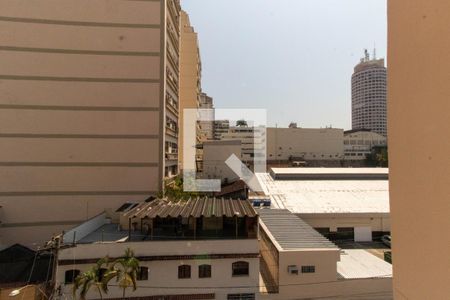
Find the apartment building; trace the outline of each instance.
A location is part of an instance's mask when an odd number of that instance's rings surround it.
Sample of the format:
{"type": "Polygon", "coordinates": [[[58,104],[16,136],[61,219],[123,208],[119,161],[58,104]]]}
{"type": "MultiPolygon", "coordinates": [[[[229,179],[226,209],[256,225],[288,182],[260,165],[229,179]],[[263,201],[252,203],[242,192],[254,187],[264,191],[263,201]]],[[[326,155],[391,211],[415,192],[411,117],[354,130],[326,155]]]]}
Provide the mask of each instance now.
{"type": "Polygon", "coordinates": [[[229,120],[215,120],[213,124],[214,128],[214,139],[216,140],[220,140],[223,134],[227,133],[230,127],[230,123],[229,120]]]}
{"type": "Polygon", "coordinates": [[[206,115],[209,119],[205,121],[199,121],[200,127],[200,140],[203,141],[213,140],[214,138],[214,125],[215,115],[214,111],[213,98],[202,92],[200,95],[200,109],[203,109],[207,111],[206,115]]]}
{"type": "Polygon", "coordinates": [[[288,128],[267,128],[267,159],[269,163],[276,162],[302,161],[307,160],[311,161],[316,160],[340,160],[344,157],[343,142],[343,130],[334,128],[297,128],[295,125],[288,128]]]}
{"type": "Polygon", "coordinates": [[[387,111],[386,107],[387,89],[387,70],[384,64],[384,59],[376,59],[375,52],[371,60],[368,50],[365,50],[365,57],[361,59],[360,63],[355,66],[351,81],[352,89],[352,129],[367,129],[387,137],[387,111]]]}
{"type": "Polygon", "coordinates": [[[450,292],[449,280],[450,276],[450,217],[450,182],[450,128],[449,124],[450,116],[450,79],[449,75],[450,63],[450,2],[446,0],[418,0],[413,2],[406,0],[398,1],[388,1],[388,11],[389,103],[388,107],[389,131],[390,189],[393,245],[394,287],[395,300],[444,299],[449,298],[450,292]],[[421,243],[416,243],[419,236],[421,243]]]}
{"type": "Polygon", "coordinates": [[[367,130],[362,129],[360,130],[352,130],[344,131],[344,155],[346,160],[366,160],[367,156],[371,154],[373,147],[387,147],[387,141],[386,137],[374,132],[367,130]]]}
{"type": "MultiPolygon", "coordinates": [[[[183,141],[184,137],[183,114],[183,109],[198,109],[200,106],[201,82],[201,60],[198,40],[198,36],[190,22],[189,16],[185,11],[181,11],[180,38],[180,125],[180,134],[178,139],[179,149],[179,163],[180,169],[183,164],[183,141]]],[[[196,132],[197,144],[200,140],[200,128],[197,122],[196,132]]]]}
{"type": "Polygon", "coordinates": [[[68,229],[108,208],[130,200],[143,200],[161,190],[164,177],[177,174],[178,112],[179,73],[178,69],[180,6],[179,0],[157,1],[81,0],[54,1],[50,0],[34,1],[19,0],[15,1],[0,1],[0,79],[0,181],[0,247],[19,242],[27,246],[36,247],[55,233],[68,229]]]}
{"type": "MultiPolygon", "coordinates": [[[[180,299],[256,299],[259,288],[259,270],[258,215],[247,200],[217,199],[195,199],[174,203],[158,200],[146,203],[124,205],[119,216],[102,214],[72,230],[64,235],[64,242],[59,253],[56,274],[56,287],[59,292],[58,299],[71,296],[74,278],[81,272],[88,269],[101,258],[107,255],[112,259],[122,256],[127,248],[132,249],[140,263],[136,291],[128,290],[126,295],[127,299],[180,299]]],[[[111,286],[103,299],[116,299],[122,296],[121,288],[111,286]]],[[[98,292],[93,289],[86,297],[91,300],[98,298],[98,292]]]]}
{"type": "Polygon", "coordinates": [[[227,132],[225,132],[220,135],[220,140],[235,141],[241,141],[241,155],[240,159],[248,166],[254,166],[255,158],[262,157],[265,161],[266,147],[266,128],[261,126],[257,126],[257,127],[245,125],[239,126],[233,126],[229,127],[227,132]]]}

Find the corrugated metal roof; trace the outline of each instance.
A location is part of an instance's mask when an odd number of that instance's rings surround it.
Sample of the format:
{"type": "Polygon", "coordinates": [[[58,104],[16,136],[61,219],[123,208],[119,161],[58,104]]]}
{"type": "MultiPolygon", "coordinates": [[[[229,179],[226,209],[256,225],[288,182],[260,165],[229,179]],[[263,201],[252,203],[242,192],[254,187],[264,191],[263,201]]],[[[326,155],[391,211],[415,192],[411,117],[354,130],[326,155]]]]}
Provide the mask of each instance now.
{"type": "Polygon", "coordinates": [[[210,217],[214,216],[218,217],[222,216],[231,217],[235,216],[240,217],[248,216],[249,217],[255,217],[257,214],[249,201],[245,200],[214,198],[194,198],[196,199],[182,200],[176,202],[172,202],[165,200],[157,200],[147,203],[140,204],[128,212],[124,214],[125,217],[138,218],[154,218],[159,217],[163,218],[170,217],[174,218],[179,217],[187,218],[191,216],[197,218],[202,216],[206,217],[210,217]]]}
{"type": "Polygon", "coordinates": [[[338,250],[339,248],[334,244],[320,234],[309,225],[288,210],[282,209],[259,209],[258,213],[260,217],[260,221],[265,225],[282,249],[289,250],[312,248],[321,248],[334,249],[338,250]]]}

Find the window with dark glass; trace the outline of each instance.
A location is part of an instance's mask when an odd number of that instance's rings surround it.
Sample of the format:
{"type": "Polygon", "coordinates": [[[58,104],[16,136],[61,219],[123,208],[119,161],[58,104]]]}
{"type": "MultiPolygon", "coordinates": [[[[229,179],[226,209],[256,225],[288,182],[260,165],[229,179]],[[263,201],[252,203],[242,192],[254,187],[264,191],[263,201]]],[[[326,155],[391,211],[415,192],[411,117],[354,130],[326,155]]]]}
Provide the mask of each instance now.
{"type": "Polygon", "coordinates": [[[139,270],[138,268],[136,279],[141,281],[142,280],[148,280],[149,271],[147,267],[139,267],[139,270]]]}
{"type": "Polygon", "coordinates": [[[234,262],[232,265],[232,276],[248,276],[249,274],[249,263],[244,261],[237,261],[239,262],[234,262]]]}
{"type": "Polygon", "coordinates": [[[182,279],[185,278],[191,278],[191,266],[189,265],[182,265],[178,267],[178,278],[182,279]]]}
{"type": "Polygon", "coordinates": [[[72,269],[74,270],[67,270],[65,273],[65,284],[69,284],[74,283],[76,277],[80,274],[80,270],[72,269]]]}
{"type": "Polygon", "coordinates": [[[210,278],[211,276],[211,265],[204,264],[199,266],[199,278],[210,278]]]}
{"type": "Polygon", "coordinates": [[[315,273],[315,266],[302,266],[301,268],[301,272],[304,273],[315,273]]]}

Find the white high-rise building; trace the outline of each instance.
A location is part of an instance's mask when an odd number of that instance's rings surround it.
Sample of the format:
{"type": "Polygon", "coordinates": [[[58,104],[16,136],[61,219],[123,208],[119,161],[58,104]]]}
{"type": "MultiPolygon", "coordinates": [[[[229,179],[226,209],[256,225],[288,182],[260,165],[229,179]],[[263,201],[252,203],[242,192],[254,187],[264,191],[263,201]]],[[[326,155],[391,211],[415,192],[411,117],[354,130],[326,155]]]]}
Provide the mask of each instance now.
{"type": "Polygon", "coordinates": [[[355,66],[352,78],[352,130],[367,129],[387,137],[387,111],[386,107],[387,79],[387,70],[384,64],[384,59],[376,59],[375,53],[371,60],[369,53],[365,49],[365,56],[358,65],[355,66]]]}

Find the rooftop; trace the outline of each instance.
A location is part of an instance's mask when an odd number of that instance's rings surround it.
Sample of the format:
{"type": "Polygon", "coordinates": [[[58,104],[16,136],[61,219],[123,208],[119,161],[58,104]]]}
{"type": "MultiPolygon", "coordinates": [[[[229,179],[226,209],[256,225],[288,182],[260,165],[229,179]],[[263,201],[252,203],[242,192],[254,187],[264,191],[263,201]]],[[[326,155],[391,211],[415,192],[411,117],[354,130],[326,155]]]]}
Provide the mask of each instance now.
{"type": "MultiPolygon", "coordinates": [[[[257,178],[266,195],[270,196],[273,208],[287,209],[296,214],[337,213],[389,213],[389,195],[388,180],[274,180],[268,173],[258,173],[257,178]]],[[[387,169],[378,169],[382,171],[387,169]]]]}
{"type": "Polygon", "coordinates": [[[339,248],[334,244],[320,234],[301,219],[287,210],[283,209],[259,209],[258,212],[261,221],[273,237],[280,247],[284,250],[307,249],[316,249],[325,248],[338,250],[339,248]]]}
{"type": "Polygon", "coordinates": [[[381,277],[392,277],[392,265],[364,250],[360,249],[354,249],[348,250],[341,250],[340,260],[337,264],[337,271],[341,278],[346,279],[368,278],[381,277]]]}
{"type": "Polygon", "coordinates": [[[181,200],[177,202],[172,202],[161,200],[153,201],[146,203],[141,203],[124,214],[125,217],[130,218],[150,218],[150,219],[158,217],[163,218],[170,217],[174,218],[181,217],[185,218],[192,217],[197,218],[202,217],[236,217],[240,218],[245,216],[250,217],[254,217],[257,215],[250,202],[246,200],[215,198],[195,198],[197,199],[181,200]]]}
{"type": "Polygon", "coordinates": [[[271,168],[270,174],[274,179],[279,180],[332,180],[336,179],[343,180],[367,180],[372,179],[376,180],[383,179],[388,180],[388,168],[271,168]]]}

